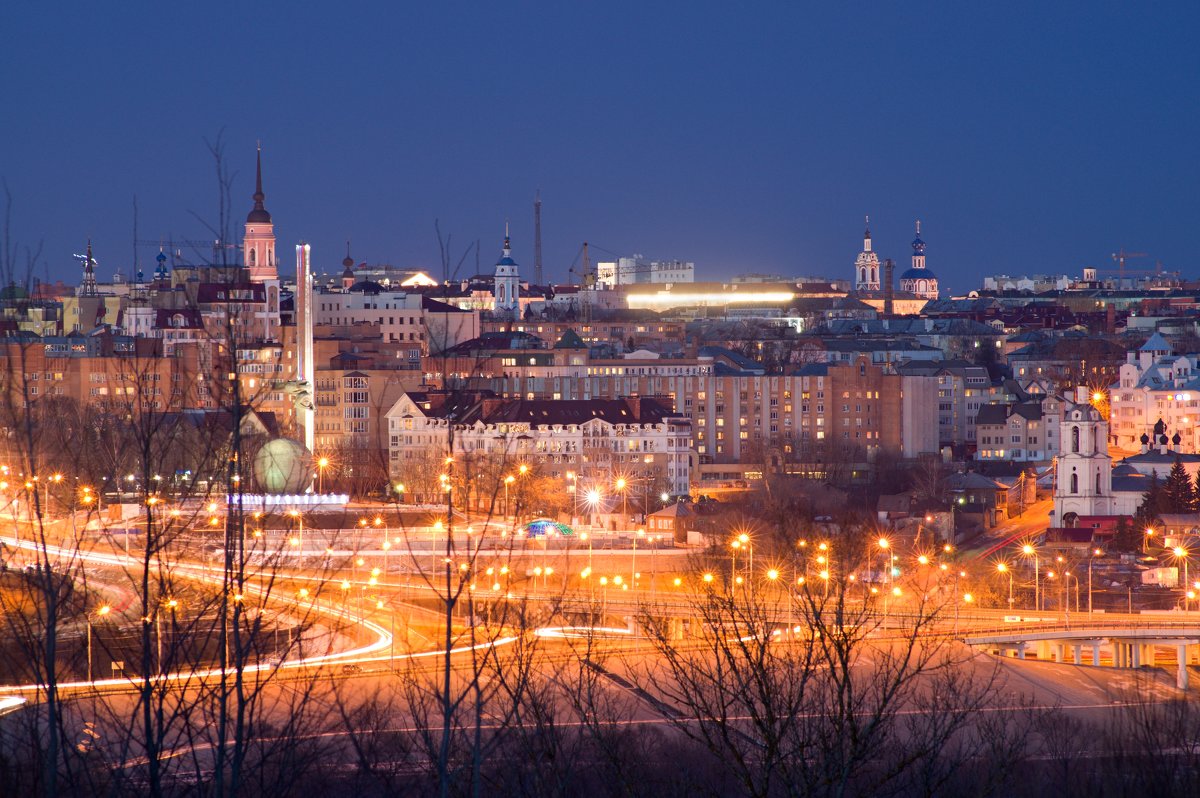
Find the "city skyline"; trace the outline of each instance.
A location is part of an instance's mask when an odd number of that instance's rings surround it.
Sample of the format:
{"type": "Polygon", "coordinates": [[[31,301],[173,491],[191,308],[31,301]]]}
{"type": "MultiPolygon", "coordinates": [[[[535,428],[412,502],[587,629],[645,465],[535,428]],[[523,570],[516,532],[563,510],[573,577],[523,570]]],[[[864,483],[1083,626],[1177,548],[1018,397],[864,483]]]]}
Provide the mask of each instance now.
{"type": "MultiPolygon", "coordinates": [[[[317,269],[335,271],[349,238],[356,259],[438,270],[434,220],[454,238],[455,257],[478,239],[483,272],[496,260],[507,218],[524,279],[533,278],[532,198],[541,190],[546,275],[562,282],[585,239],[594,246],[593,261],[614,254],[695,261],[698,279],[724,280],[741,271],[850,278],[868,213],[877,253],[905,265],[915,219],[922,219],[930,264],[948,292],[965,292],[990,273],[1077,273],[1085,266],[1112,268],[1109,254],[1121,248],[1149,253],[1128,267],[1190,271],[1188,223],[1199,211],[1194,190],[1200,167],[1188,152],[1200,115],[1185,90],[1198,67],[1183,38],[1194,7],[1152,18],[1114,8],[1091,14],[1064,7],[1013,14],[998,11],[782,9],[760,17],[726,17],[705,6],[690,12],[575,9],[374,11],[340,24],[302,9],[280,17],[263,8],[211,13],[175,10],[151,19],[137,9],[81,12],[47,26],[35,8],[12,13],[14,43],[0,58],[5,73],[23,75],[9,95],[12,117],[37,121],[0,132],[1,172],[13,196],[13,238],[44,249],[36,277],[78,281],[77,253],[92,239],[103,279],[132,267],[132,201],[139,197],[139,239],[208,238],[200,220],[216,217],[216,186],[204,141],[224,132],[234,228],[252,204],[254,142],[263,141],[265,189],[281,245],[309,241],[317,269]]],[[[155,246],[141,248],[142,268],[151,270],[155,246]]]]}

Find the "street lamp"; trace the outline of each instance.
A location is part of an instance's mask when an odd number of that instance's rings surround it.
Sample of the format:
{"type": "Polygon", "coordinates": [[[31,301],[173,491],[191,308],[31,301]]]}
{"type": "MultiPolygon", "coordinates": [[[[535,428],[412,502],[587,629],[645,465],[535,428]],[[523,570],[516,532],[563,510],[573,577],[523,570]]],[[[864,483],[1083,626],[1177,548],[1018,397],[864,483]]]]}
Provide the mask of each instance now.
{"type": "Polygon", "coordinates": [[[886,556],[887,560],[885,572],[885,585],[890,587],[891,581],[891,573],[892,569],[891,565],[890,542],[886,537],[881,537],[877,540],[877,544],[880,549],[882,554],[886,556]]]}
{"type": "Polygon", "coordinates": [[[294,545],[300,548],[300,553],[303,557],[303,517],[299,510],[292,509],[288,514],[297,520],[297,536],[293,539],[294,545]]]}
{"type": "Polygon", "coordinates": [[[1013,575],[1007,564],[1003,562],[997,564],[997,570],[1002,574],[1007,574],[1009,582],[1008,604],[1011,611],[1014,602],[1013,589],[1013,575]]]}
{"type": "Polygon", "coordinates": [[[93,624],[92,621],[93,615],[97,617],[102,617],[108,615],[112,608],[106,604],[96,608],[96,612],[87,614],[87,675],[89,684],[94,681],[93,674],[92,640],[93,634],[92,628],[93,624]]]}
{"type": "Polygon", "coordinates": [[[318,472],[318,493],[323,494],[323,478],[325,470],[330,464],[329,458],[322,456],[317,460],[318,472]]]}
{"type": "Polygon", "coordinates": [[[1103,555],[1103,551],[1098,548],[1092,550],[1091,555],[1088,560],[1088,596],[1089,616],[1093,611],[1093,592],[1092,571],[1094,558],[1103,555]]]}
{"type": "Polygon", "coordinates": [[[1156,532],[1152,526],[1147,526],[1144,531],[1143,544],[1143,554],[1147,553],[1150,540],[1156,532]]]}
{"type": "Polygon", "coordinates": [[[509,509],[509,486],[515,481],[515,477],[511,475],[506,475],[503,480],[505,493],[504,506],[504,514],[506,518],[510,516],[509,509]]]}
{"type": "Polygon", "coordinates": [[[622,525],[627,524],[627,498],[626,489],[627,483],[624,477],[618,477],[615,482],[615,490],[620,493],[622,497],[622,525]]]}
{"type": "Polygon", "coordinates": [[[1027,557],[1032,557],[1035,565],[1035,611],[1041,611],[1040,584],[1039,568],[1040,562],[1036,549],[1030,544],[1025,544],[1021,549],[1023,554],[1027,557]]]}
{"type": "MultiPolygon", "coordinates": [[[[164,667],[162,649],[161,612],[156,610],[154,618],[156,627],[156,637],[157,661],[160,674],[164,667]]],[[[175,611],[179,604],[176,599],[172,598],[160,604],[171,611],[172,619],[172,630],[175,625],[174,623],[175,611]]]]}
{"type": "Polygon", "coordinates": [[[631,571],[632,575],[631,582],[633,589],[637,589],[637,579],[638,575],[636,567],[636,556],[637,552],[638,538],[646,535],[644,529],[638,529],[634,535],[633,540],[631,564],[631,571]]]}
{"type": "MultiPolygon", "coordinates": [[[[1177,563],[1182,560],[1184,567],[1184,574],[1183,585],[1186,586],[1189,582],[1188,572],[1189,554],[1188,550],[1179,546],[1172,548],[1172,554],[1177,563]]],[[[1186,603],[1185,608],[1186,611],[1186,603]]]]}
{"type": "MultiPolygon", "coordinates": [[[[603,498],[601,491],[597,488],[590,488],[585,495],[585,500],[590,509],[591,514],[593,517],[598,510],[603,498]]],[[[591,522],[589,518],[589,524],[595,526],[591,522]]]]}

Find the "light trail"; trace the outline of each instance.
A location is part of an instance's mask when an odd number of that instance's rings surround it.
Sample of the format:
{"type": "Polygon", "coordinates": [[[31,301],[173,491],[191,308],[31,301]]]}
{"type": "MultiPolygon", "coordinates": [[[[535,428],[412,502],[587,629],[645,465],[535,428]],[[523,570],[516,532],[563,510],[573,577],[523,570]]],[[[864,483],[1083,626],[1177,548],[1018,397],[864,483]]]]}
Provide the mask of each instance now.
{"type": "MultiPolygon", "coordinates": [[[[363,663],[402,660],[413,660],[462,653],[507,645],[517,641],[519,636],[507,636],[477,644],[446,649],[395,655],[392,651],[394,641],[391,632],[381,624],[365,619],[356,619],[350,611],[320,606],[315,602],[307,610],[319,615],[328,615],[357,624],[376,635],[376,639],[366,645],[344,651],[306,657],[274,663],[258,663],[241,667],[243,673],[269,672],[343,663],[363,663]]],[[[118,566],[140,565],[139,561],[122,555],[67,550],[60,547],[0,537],[5,545],[61,557],[73,557],[93,563],[118,566]]],[[[236,674],[240,669],[227,667],[182,671],[156,675],[150,680],[157,684],[180,683],[236,674]]],[[[58,682],[55,689],[70,690],[112,687],[128,688],[144,683],[145,678],[123,677],[85,681],[58,682]]],[[[201,564],[178,563],[177,568],[187,577],[224,587],[224,576],[214,576],[211,572],[217,569],[201,564]]],[[[46,684],[0,685],[0,690],[18,693],[45,691],[46,684]]],[[[248,584],[247,588],[265,600],[273,598],[283,603],[299,607],[302,601],[269,596],[258,586],[248,584]]]]}

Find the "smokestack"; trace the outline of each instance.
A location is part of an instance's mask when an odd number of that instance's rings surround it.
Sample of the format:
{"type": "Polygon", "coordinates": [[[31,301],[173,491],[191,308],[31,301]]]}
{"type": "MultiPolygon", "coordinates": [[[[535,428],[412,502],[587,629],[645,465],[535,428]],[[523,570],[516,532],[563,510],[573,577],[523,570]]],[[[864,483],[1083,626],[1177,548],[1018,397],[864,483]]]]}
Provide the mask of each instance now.
{"type": "Polygon", "coordinates": [[[297,357],[296,378],[310,391],[308,407],[299,407],[300,421],[304,431],[304,444],[310,453],[315,449],[315,374],[313,328],[314,315],[312,310],[313,278],[311,267],[311,246],[301,241],[296,247],[296,281],[295,314],[297,357]]]}
{"type": "Polygon", "coordinates": [[[884,315],[888,317],[892,316],[894,312],[894,263],[891,258],[884,260],[884,275],[885,279],[884,294],[884,315]]]}

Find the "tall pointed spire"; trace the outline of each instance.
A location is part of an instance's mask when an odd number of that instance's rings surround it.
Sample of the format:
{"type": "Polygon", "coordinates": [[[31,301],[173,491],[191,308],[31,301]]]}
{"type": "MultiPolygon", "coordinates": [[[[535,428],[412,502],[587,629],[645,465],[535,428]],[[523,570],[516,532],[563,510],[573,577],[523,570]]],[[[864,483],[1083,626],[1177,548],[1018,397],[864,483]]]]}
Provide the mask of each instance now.
{"type": "Polygon", "coordinates": [[[87,244],[86,254],[84,260],[83,279],[80,293],[83,296],[96,296],[97,290],[94,265],[95,265],[90,237],[87,244]]]}
{"type": "Polygon", "coordinates": [[[261,142],[258,142],[256,148],[256,190],[254,198],[259,202],[263,200],[262,181],[261,158],[261,142]]]}
{"type": "Polygon", "coordinates": [[[247,223],[271,224],[271,217],[264,204],[265,197],[262,184],[261,153],[261,143],[259,143],[257,150],[256,177],[256,189],[252,197],[254,201],[254,206],[247,218],[247,223]]]}
{"type": "Polygon", "coordinates": [[[509,222],[506,218],[505,227],[505,234],[503,248],[505,256],[511,255],[511,247],[509,229],[509,222]]]}

